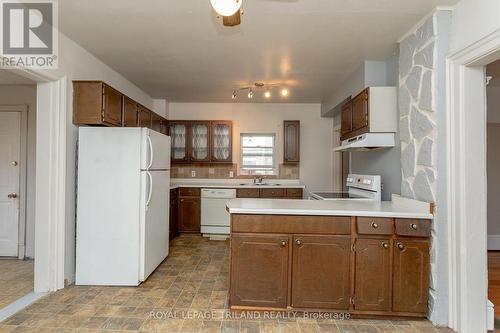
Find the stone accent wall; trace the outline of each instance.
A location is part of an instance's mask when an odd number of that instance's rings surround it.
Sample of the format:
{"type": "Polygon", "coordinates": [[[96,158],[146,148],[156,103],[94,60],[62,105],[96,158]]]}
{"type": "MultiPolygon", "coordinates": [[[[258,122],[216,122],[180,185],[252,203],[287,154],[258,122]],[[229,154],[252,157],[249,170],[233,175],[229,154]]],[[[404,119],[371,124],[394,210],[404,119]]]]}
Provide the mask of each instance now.
{"type": "MultiPolygon", "coordinates": [[[[431,15],[419,28],[400,43],[399,76],[399,101],[402,179],[401,192],[402,196],[428,202],[435,203],[437,170],[436,159],[436,141],[437,137],[435,95],[437,93],[434,83],[436,75],[436,48],[435,15],[431,15]]],[[[437,298],[436,287],[437,272],[436,267],[436,234],[435,223],[433,223],[432,234],[430,286],[430,310],[432,311],[437,298]]]]}
{"type": "Polygon", "coordinates": [[[435,202],[436,184],[436,141],[437,137],[436,120],[435,90],[436,62],[436,48],[435,15],[432,15],[414,32],[401,42],[400,47],[399,72],[399,99],[400,125],[402,177],[402,183],[401,192],[403,196],[429,202],[435,202]]]}

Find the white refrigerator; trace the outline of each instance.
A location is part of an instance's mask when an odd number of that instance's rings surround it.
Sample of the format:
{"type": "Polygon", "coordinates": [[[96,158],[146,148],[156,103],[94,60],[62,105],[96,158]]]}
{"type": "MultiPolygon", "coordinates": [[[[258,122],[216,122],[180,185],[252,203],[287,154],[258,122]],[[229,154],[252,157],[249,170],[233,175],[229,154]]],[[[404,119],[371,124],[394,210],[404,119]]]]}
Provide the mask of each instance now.
{"type": "Polygon", "coordinates": [[[80,127],[78,144],[77,181],[76,270],[75,284],[83,285],[136,286],[146,279],[168,255],[169,249],[170,142],[170,137],[145,128],[80,127]]]}

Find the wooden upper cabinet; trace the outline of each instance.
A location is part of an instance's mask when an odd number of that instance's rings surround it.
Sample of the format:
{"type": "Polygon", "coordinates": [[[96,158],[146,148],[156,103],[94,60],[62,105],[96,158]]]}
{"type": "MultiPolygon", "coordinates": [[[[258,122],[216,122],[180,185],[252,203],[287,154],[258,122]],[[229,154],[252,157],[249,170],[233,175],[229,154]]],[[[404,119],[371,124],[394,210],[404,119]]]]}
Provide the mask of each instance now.
{"type": "Polygon", "coordinates": [[[348,102],[342,106],[341,111],[341,138],[342,138],[350,132],[352,131],[352,101],[348,102]]]}
{"type": "Polygon", "coordinates": [[[137,127],[138,123],[138,107],[137,103],[133,100],[127,97],[124,97],[124,101],[123,126],[126,127],[137,127]]]}
{"type": "Polygon", "coordinates": [[[396,133],[398,129],[397,87],[370,87],[365,89],[341,107],[341,140],[345,140],[368,132],[373,133],[396,133]]]}
{"type": "Polygon", "coordinates": [[[352,130],[355,131],[368,127],[369,123],[368,94],[368,89],[365,90],[352,99],[352,130]]]}
{"type": "Polygon", "coordinates": [[[276,234],[262,235],[253,235],[231,234],[231,273],[230,306],[258,306],[268,308],[275,308],[284,309],[287,305],[288,283],[289,255],[289,236],[276,234]]]}
{"type": "Polygon", "coordinates": [[[233,127],[231,121],[211,121],[210,125],[211,127],[211,162],[216,163],[232,163],[232,141],[233,127]]]}
{"type": "Polygon", "coordinates": [[[169,121],[169,133],[171,137],[171,161],[179,163],[180,162],[184,163],[189,161],[188,148],[189,150],[188,129],[188,122],[169,121]]]}
{"type": "Polygon", "coordinates": [[[144,107],[140,104],[138,107],[138,126],[140,127],[151,128],[152,126],[152,112],[148,109],[144,107]]]}
{"type": "Polygon", "coordinates": [[[190,153],[190,162],[210,162],[210,122],[204,121],[194,121],[190,122],[188,130],[190,141],[190,149],[188,150],[190,153]]]}
{"type": "Polygon", "coordinates": [[[301,308],[348,310],[350,305],[350,276],[351,240],[350,236],[304,236],[294,235],[293,242],[292,287],[292,295],[291,306],[301,308]]]}
{"type": "Polygon", "coordinates": [[[163,118],[161,124],[161,131],[160,131],[162,134],[169,135],[169,121],[167,119],[163,118]]]}
{"type": "Polygon", "coordinates": [[[100,81],[73,81],[74,92],[73,109],[73,123],[76,125],[94,125],[117,126],[121,126],[122,122],[122,94],[111,87],[100,81]]]}
{"type": "Polygon", "coordinates": [[[162,127],[162,117],[153,112],[151,112],[151,119],[152,117],[151,124],[151,129],[160,133],[161,133],[162,127]]]}
{"type": "Polygon", "coordinates": [[[354,306],[355,310],[366,311],[391,311],[391,282],[392,273],[391,256],[392,246],[391,239],[388,237],[375,239],[365,238],[360,238],[356,241],[355,278],[355,297],[354,306]]]}
{"type": "Polygon", "coordinates": [[[178,216],[178,222],[179,232],[200,233],[201,227],[201,199],[198,197],[182,197],[179,199],[178,216]]]}
{"type": "Polygon", "coordinates": [[[396,239],[394,243],[393,286],[393,312],[419,313],[428,314],[429,283],[429,240],[400,239],[396,239]]]}
{"type": "Polygon", "coordinates": [[[293,121],[286,120],[284,123],[284,164],[294,164],[300,162],[300,121],[293,121]]]}

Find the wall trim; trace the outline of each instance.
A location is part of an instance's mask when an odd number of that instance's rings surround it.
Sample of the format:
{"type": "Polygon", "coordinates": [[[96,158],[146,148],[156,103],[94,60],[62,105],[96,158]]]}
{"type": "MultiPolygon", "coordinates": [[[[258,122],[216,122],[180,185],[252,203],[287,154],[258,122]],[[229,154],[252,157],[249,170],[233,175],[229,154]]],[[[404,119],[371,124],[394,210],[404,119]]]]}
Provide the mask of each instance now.
{"type": "Polygon", "coordinates": [[[487,316],[487,210],[486,191],[487,187],[486,164],[486,104],[485,65],[500,58],[500,29],[451,55],[447,58],[447,90],[448,100],[446,114],[448,129],[447,146],[449,150],[447,156],[447,195],[449,258],[449,326],[456,331],[467,333],[486,332],[487,316]],[[470,292],[473,285],[474,292],[470,292]]]}
{"type": "Polygon", "coordinates": [[[498,235],[488,235],[487,244],[487,249],[490,251],[496,251],[500,250],[500,234],[498,235]]]}

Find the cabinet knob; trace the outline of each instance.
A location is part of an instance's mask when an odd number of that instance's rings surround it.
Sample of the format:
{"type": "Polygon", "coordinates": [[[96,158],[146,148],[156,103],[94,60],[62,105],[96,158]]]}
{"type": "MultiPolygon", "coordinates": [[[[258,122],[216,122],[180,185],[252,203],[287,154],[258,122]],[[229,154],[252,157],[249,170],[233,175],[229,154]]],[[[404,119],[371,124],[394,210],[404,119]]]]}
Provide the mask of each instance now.
{"type": "Polygon", "coordinates": [[[17,198],[18,196],[18,194],[16,193],[9,193],[7,196],[12,199],[13,198],[17,198]]]}
{"type": "Polygon", "coordinates": [[[288,243],[286,240],[282,240],[281,243],[281,247],[286,247],[288,243]]]}
{"type": "Polygon", "coordinates": [[[302,241],[299,239],[297,239],[296,242],[297,246],[301,246],[302,245],[302,241]]]}
{"type": "Polygon", "coordinates": [[[418,228],[417,224],[413,223],[409,226],[414,230],[417,230],[418,228]]]}
{"type": "Polygon", "coordinates": [[[372,222],[371,225],[374,229],[377,229],[378,228],[378,224],[374,222],[372,222]]]}
{"type": "Polygon", "coordinates": [[[404,245],[402,243],[398,242],[397,245],[397,247],[401,250],[405,249],[404,248],[404,245]]]}
{"type": "Polygon", "coordinates": [[[18,162],[16,161],[12,161],[11,164],[13,166],[17,166],[18,164],[18,162]]]}
{"type": "Polygon", "coordinates": [[[386,242],[382,242],[382,244],[381,244],[384,249],[387,249],[389,246],[390,245],[386,242]]]}

